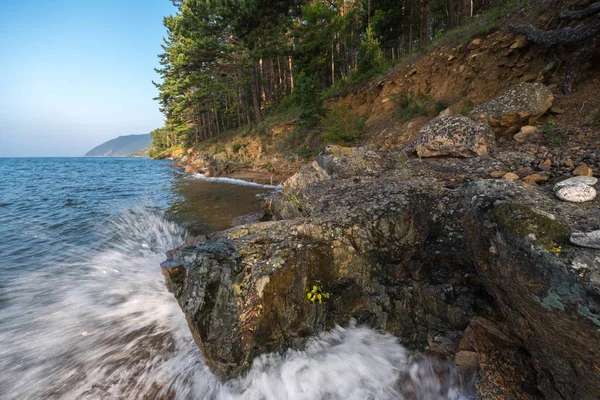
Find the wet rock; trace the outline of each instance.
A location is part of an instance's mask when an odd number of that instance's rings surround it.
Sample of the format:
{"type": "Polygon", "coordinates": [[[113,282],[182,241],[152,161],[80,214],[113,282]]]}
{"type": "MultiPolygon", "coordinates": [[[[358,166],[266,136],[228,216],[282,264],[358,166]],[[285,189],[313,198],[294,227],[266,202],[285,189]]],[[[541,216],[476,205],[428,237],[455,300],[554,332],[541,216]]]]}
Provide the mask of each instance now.
{"type": "Polygon", "coordinates": [[[597,194],[596,190],[592,187],[585,184],[576,184],[562,187],[556,191],[556,196],[561,200],[569,202],[580,203],[589,201],[594,200],[597,194]]]}
{"type": "Polygon", "coordinates": [[[542,84],[538,83],[520,83],[510,89],[501,96],[493,100],[480,104],[473,109],[470,116],[475,120],[489,123],[499,135],[517,132],[522,125],[529,125],[550,108],[554,99],[550,90],[542,84]]]}
{"type": "Polygon", "coordinates": [[[428,123],[419,130],[419,135],[413,145],[414,148],[420,157],[448,156],[460,157],[474,157],[487,155],[489,150],[494,147],[494,139],[489,127],[484,124],[474,122],[465,116],[459,115],[451,115],[437,118],[428,123]]]}
{"type": "Polygon", "coordinates": [[[598,179],[594,177],[584,176],[577,176],[579,177],[574,177],[563,180],[555,184],[553,188],[555,192],[561,188],[568,186],[575,185],[583,184],[584,185],[591,186],[595,185],[598,181],[598,179]]]}
{"type": "Polygon", "coordinates": [[[591,168],[585,164],[582,164],[574,169],[572,173],[573,173],[574,176],[592,176],[593,172],[591,168]]]}
{"type": "MultiPolygon", "coordinates": [[[[170,252],[163,269],[168,289],[174,293],[209,367],[223,378],[237,377],[249,367],[253,358],[263,353],[302,347],[310,336],[351,320],[392,333],[404,345],[415,351],[431,350],[447,358],[457,359],[456,351],[477,352],[480,366],[476,384],[480,398],[594,398],[600,391],[600,371],[594,367],[600,357],[600,307],[597,294],[600,290],[597,250],[569,246],[569,232],[594,230],[593,224],[600,219],[600,209],[558,202],[539,190],[514,181],[485,179],[462,184],[446,182],[447,163],[441,173],[434,162],[415,160],[411,168],[391,170],[381,175],[316,181],[298,192],[292,200],[283,193],[274,194],[278,201],[310,211],[290,219],[242,226],[203,237],[170,252]],[[306,289],[316,284],[330,299],[318,305],[307,300],[306,289]]],[[[463,171],[488,158],[451,159],[454,170],[463,171]]],[[[475,355],[464,353],[457,355],[465,364],[474,365],[475,355]]],[[[480,173],[485,176],[499,167],[495,166],[480,173]]]]}
{"type": "Polygon", "coordinates": [[[570,239],[571,243],[579,246],[597,249],[600,249],[600,230],[592,231],[591,232],[581,233],[576,232],[571,234],[570,239]]]}

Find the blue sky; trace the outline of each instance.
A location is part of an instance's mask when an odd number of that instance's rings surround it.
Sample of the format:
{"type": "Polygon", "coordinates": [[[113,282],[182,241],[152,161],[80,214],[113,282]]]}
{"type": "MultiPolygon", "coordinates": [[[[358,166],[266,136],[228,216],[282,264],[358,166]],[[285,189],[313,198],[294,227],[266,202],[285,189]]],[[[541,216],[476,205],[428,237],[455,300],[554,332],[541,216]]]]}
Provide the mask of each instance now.
{"type": "Polygon", "coordinates": [[[0,156],[80,156],[98,144],[121,135],[147,133],[162,124],[163,118],[153,98],[158,94],[151,81],[159,79],[153,68],[158,66],[157,54],[161,52],[162,37],[166,35],[161,18],[176,11],[170,0],[0,0],[0,131],[0,156]]]}

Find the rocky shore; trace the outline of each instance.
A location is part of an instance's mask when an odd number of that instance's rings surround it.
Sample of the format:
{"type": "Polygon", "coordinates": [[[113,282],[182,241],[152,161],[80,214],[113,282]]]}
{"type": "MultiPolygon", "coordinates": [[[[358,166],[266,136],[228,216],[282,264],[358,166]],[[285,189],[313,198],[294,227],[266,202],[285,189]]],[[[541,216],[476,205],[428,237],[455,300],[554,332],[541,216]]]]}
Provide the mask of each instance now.
{"type": "Polygon", "coordinates": [[[554,155],[536,145],[536,133],[528,127],[553,104],[553,94],[542,84],[523,84],[475,108],[469,117],[444,115],[425,125],[412,145],[404,149],[381,150],[331,146],[283,184],[283,190],[267,200],[264,221],[200,237],[170,252],[162,266],[167,285],[178,301],[209,367],[224,379],[238,376],[248,369],[254,357],[267,352],[302,347],[309,337],[352,320],[393,334],[409,349],[456,364],[466,387],[474,376],[477,396],[482,399],[596,399],[600,390],[600,252],[598,246],[600,223],[600,203],[596,196],[597,159],[588,159],[580,146],[554,155]],[[527,144],[516,150],[510,146],[519,140],[527,144]],[[576,197],[564,196],[565,187],[576,197]]]}

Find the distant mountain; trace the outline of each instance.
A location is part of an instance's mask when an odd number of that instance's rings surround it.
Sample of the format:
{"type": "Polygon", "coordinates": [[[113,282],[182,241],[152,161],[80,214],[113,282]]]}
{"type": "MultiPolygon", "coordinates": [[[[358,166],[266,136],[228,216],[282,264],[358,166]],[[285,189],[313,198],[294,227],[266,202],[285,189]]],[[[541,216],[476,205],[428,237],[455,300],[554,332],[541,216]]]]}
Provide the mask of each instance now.
{"type": "Polygon", "coordinates": [[[87,157],[114,157],[143,156],[147,156],[149,146],[151,145],[152,140],[150,134],[142,134],[140,135],[132,135],[120,136],[95,147],[84,155],[87,157]]]}

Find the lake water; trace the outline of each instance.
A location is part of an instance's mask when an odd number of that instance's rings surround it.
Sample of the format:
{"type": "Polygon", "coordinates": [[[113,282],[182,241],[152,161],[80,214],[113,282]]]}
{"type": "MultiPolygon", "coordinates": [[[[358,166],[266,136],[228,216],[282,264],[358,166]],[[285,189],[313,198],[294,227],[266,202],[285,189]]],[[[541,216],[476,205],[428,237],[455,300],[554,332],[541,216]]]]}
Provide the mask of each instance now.
{"type": "Polygon", "coordinates": [[[312,341],[305,350],[268,355],[256,360],[248,376],[222,384],[208,371],[186,325],[185,319],[174,298],[165,288],[159,265],[166,251],[182,243],[193,235],[229,228],[241,217],[259,212],[261,199],[272,187],[201,180],[184,175],[164,161],[140,159],[52,158],[0,158],[0,351],[0,398],[5,399],[309,399],[464,399],[454,384],[451,372],[440,382],[427,360],[413,361],[391,336],[352,326],[337,329],[312,341]]]}

